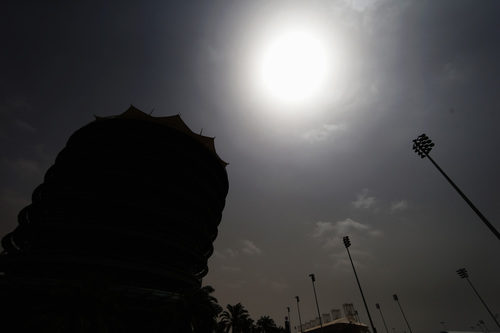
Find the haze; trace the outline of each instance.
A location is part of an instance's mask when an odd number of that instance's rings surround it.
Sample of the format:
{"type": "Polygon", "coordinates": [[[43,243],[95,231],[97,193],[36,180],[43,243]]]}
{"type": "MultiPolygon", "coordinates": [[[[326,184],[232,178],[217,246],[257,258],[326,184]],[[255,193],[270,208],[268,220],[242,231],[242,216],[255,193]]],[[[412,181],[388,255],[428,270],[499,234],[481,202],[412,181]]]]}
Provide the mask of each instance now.
{"type": "Polygon", "coordinates": [[[495,325],[466,283],[454,273],[463,266],[495,314],[500,313],[500,269],[498,264],[499,242],[426,158],[421,160],[411,149],[413,139],[425,132],[436,144],[431,154],[495,226],[500,229],[499,159],[500,64],[499,1],[414,1],[356,0],[352,1],[147,2],[92,3],[88,2],[11,3],[4,7],[4,18],[0,23],[2,39],[0,87],[0,236],[15,228],[17,212],[30,202],[32,193],[72,132],[93,120],[93,115],[107,116],[124,112],[130,104],[156,116],[179,114],[192,130],[214,137],[218,154],[228,163],[230,190],[205,283],[213,286],[220,305],[242,303],[254,318],[268,314],[282,326],[288,305],[292,310],[292,327],[298,324],[294,296],[300,295],[303,320],[314,319],[315,306],[309,273],[315,273],[320,309],[325,312],[353,302],[363,322],[369,323],[341,237],[350,235],[353,256],[378,332],[384,328],[374,303],[380,303],[389,326],[399,333],[407,329],[391,294],[398,293],[414,332],[437,332],[445,321],[448,329],[467,330],[482,318],[491,330],[495,325]],[[329,74],[314,97],[303,103],[283,103],[261,93],[255,84],[255,61],[267,38],[289,23],[312,24],[328,49],[329,74]]]}

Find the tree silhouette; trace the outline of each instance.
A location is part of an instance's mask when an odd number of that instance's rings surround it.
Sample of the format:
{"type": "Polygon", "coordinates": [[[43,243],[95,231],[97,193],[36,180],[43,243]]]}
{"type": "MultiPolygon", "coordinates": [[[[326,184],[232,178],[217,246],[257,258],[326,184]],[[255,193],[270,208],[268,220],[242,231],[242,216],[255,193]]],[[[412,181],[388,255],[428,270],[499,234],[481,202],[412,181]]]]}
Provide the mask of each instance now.
{"type": "Polygon", "coordinates": [[[267,316],[262,316],[258,319],[256,324],[257,328],[258,333],[271,333],[278,332],[278,329],[273,319],[266,315],[267,316]]]}
{"type": "Polygon", "coordinates": [[[217,299],[211,295],[215,290],[212,286],[207,285],[186,296],[186,311],[190,316],[190,321],[193,333],[204,332],[213,332],[217,326],[217,318],[222,311],[222,307],[218,303],[217,299]]]}
{"type": "Polygon", "coordinates": [[[221,315],[221,321],[225,327],[226,331],[228,333],[230,328],[232,333],[238,333],[251,332],[253,324],[253,321],[250,317],[248,312],[241,303],[237,303],[237,304],[233,306],[228,304],[225,311],[221,315]]]}
{"type": "Polygon", "coordinates": [[[254,324],[254,320],[249,317],[243,321],[242,333],[252,333],[256,331],[255,325],[254,324]]]}

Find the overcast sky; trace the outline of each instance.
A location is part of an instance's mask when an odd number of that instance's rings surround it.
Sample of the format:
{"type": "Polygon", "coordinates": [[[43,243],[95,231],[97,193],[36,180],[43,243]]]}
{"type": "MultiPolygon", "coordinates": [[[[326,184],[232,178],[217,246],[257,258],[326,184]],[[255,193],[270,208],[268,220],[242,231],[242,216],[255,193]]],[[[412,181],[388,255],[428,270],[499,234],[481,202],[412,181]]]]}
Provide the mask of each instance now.
{"type": "Polygon", "coordinates": [[[17,226],[17,212],[31,201],[31,194],[73,131],[92,121],[95,117],[122,113],[131,104],[156,116],[179,114],[193,131],[216,137],[216,150],[227,165],[230,188],[205,284],[211,284],[221,305],[243,302],[254,319],[268,313],[282,326],[287,306],[292,308],[292,326],[298,322],[294,295],[300,295],[303,321],[313,319],[316,312],[309,273],[314,273],[321,312],[353,302],[365,324],[368,320],[341,237],[350,235],[351,251],[377,329],[385,331],[374,303],[380,303],[390,329],[405,331],[404,321],[391,295],[397,292],[414,332],[437,332],[445,321],[449,329],[468,329],[482,318],[492,330],[495,324],[467,284],[454,271],[463,266],[494,313],[500,313],[500,243],[427,159],[422,160],[411,150],[411,140],[425,131],[436,144],[431,154],[491,222],[500,230],[499,184],[500,41],[498,1],[427,1],[343,0],[337,1],[267,1],[129,2],[52,1],[46,5],[17,2],[2,7],[0,69],[0,236],[17,226]],[[273,34],[281,21],[313,21],[322,27],[322,38],[336,64],[319,100],[303,106],[274,104],[259,96],[252,81],[252,66],[262,41],[273,34]]]}

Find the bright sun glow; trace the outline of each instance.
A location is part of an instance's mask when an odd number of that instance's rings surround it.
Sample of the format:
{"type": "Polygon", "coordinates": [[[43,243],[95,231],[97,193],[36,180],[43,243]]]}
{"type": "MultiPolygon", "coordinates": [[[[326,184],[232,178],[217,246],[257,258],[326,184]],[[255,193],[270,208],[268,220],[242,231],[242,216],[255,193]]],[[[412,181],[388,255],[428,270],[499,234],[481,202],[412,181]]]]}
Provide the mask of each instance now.
{"type": "Polygon", "coordinates": [[[308,102],[318,96],[325,84],[329,68],[327,51],[323,41],[314,32],[303,29],[288,29],[277,34],[265,45],[258,61],[258,84],[265,94],[281,104],[294,104],[308,102]]]}

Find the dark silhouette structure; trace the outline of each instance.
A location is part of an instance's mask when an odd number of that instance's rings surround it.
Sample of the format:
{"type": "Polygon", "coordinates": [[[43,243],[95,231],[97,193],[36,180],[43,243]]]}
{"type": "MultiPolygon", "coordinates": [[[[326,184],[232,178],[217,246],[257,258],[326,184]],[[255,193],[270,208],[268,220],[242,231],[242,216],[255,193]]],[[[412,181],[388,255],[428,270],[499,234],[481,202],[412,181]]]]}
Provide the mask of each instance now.
{"type": "Polygon", "coordinates": [[[221,315],[221,321],[224,325],[227,333],[230,327],[231,332],[238,333],[244,333],[251,332],[254,322],[251,318],[247,309],[240,303],[233,305],[227,304],[226,309],[221,315]]]}
{"type": "Polygon", "coordinates": [[[373,332],[373,333],[377,333],[377,331],[373,323],[367,304],[364,294],[361,287],[357,273],[350,254],[349,247],[352,245],[348,236],[344,236],[343,239],[344,244],[346,249],[353,269],[356,280],[361,294],[364,304],[373,332]]]}
{"type": "Polygon", "coordinates": [[[384,317],[379,303],[376,303],[376,307],[379,311],[384,325],[386,330],[386,333],[389,333],[389,331],[384,317]]]}
{"type": "Polygon", "coordinates": [[[316,305],[318,316],[321,329],[323,326],[322,318],[321,317],[321,313],[320,311],[315,288],[315,275],[313,274],[309,274],[309,276],[311,279],[314,293],[316,305]]]}
{"type": "Polygon", "coordinates": [[[496,324],[500,329],[500,324],[499,322],[493,313],[489,308],[477,290],[472,283],[469,278],[469,274],[465,268],[461,268],[456,271],[460,278],[467,280],[467,281],[477,296],[492,318],[496,324]]]}
{"type": "Polygon", "coordinates": [[[327,322],[323,321],[323,326],[317,325],[312,326],[304,325],[307,327],[302,331],[305,333],[323,333],[321,332],[330,333],[370,333],[368,326],[355,320],[354,317],[350,317],[346,316],[346,317],[336,319],[332,321],[327,322]]]}
{"type": "Polygon", "coordinates": [[[399,303],[399,299],[397,295],[398,294],[393,294],[393,300],[397,302],[403,317],[405,321],[410,332],[411,333],[412,333],[412,330],[407,319],[402,307],[401,306],[400,301],[399,303]]]}
{"type": "Polygon", "coordinates": [[[178,116],[152,117],[132,106],[119,116],[99,117],[74,133],[47,172],[43,183],[34,190],[31,204],[19,212],[19,226],[1,240],[4,251],[0,257],[0,289],[2,293],[1,326],[14,325],[23,331],[31,324],[37,331],[64,332],[105,332],[192,331],[198,318],[192,318],[192,313],[205,313],[191,308],[201,304],[199,299],[201,280],[207,273],[207,259],[211,256],[228,189],[226,165],[215,152],[214,139],[193,133],[178,116]]]}
{"type": "Polygon", "coordinates": [[[435,145],[429,137],[426,134],[422,134],[413,140],[413,150],[422,158],[427,157],[431,162],[445,178],[478,216],[481,220],[500,241],[500,232],[496,229],[470,200],[451,179],[441,168],[434,160],[430,155],[431,150],[435,145]]]}
{"type": "Polygon", "coordinates": [[[296,301],[297,305],[298,316],[299,320],[299,325],[300,331],[301,333],[303,332],[303,328],[301,319],[300,308],[299,304],[300,300],[299,296],[295,296],[296,301]]]}

